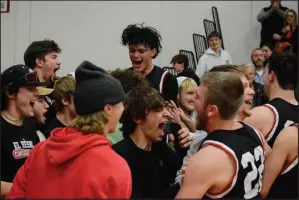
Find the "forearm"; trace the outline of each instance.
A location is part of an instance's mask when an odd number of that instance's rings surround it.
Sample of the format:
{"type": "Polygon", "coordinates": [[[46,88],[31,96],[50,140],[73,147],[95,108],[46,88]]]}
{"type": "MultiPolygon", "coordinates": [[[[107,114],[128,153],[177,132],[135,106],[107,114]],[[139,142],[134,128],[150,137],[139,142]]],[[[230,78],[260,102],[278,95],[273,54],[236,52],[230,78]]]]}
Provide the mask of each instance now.
{"type": "Polygon", "coordinates": [[[8,182],[1,181],[1,197],[5,197],[7,195],[11,188],[12,187],[12,183],[8,182]]]}
{"type": "Polygon", "coordinates": [[[264,11],[263,8],[257,16],[257,20],[258,22],[262,22],[268,18],[269,18],[272,13],[272,10],[271,9],[267,11],[264,11]]]}
{"type": "Polygon", "coordinates": [[[190,131],[190,132],[194,132],[192,133],[196,132],[196,126],[195,121],[194,123],[191,119],[187,118],[189,119],[184,119],[183,122],[190,131]]]}

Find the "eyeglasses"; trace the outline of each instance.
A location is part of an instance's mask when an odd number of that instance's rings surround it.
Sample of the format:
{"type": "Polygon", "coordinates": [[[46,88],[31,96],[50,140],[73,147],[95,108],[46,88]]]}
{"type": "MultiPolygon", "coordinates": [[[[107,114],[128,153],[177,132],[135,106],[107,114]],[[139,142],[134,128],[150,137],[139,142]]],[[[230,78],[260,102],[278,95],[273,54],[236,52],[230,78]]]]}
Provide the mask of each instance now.
{"type": "Polygon", "coordinates": [[[295,16],[293,15],[287,15],[287,17],[293,18],[295,16]]]}

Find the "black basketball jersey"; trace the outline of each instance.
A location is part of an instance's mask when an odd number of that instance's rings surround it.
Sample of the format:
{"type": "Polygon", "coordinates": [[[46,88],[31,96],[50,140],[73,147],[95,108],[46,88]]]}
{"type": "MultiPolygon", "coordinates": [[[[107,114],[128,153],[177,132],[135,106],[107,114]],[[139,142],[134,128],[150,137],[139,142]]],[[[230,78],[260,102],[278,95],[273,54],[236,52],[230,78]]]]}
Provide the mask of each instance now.
{"type": "Polygon", "coordinates": [[[286,127],[297,122],[298,120],[297,112],[298,106],[290,103],[280,98],[275,98],[268,103],[263,105],[271,110],[274,116],[274,121],[271,130],[266,134],[265,138],[271,148],[273,147],[274,142],[278,135],[281,130],[286,127]]]}
{"type": "Polygon", "coordinates": [[[264,168],[264,151],[260,133],[256,130],[243,122],[239,122],[244,126],[242,128],[235,130],[217,130],[209,134],[202,143],[201,147],[208,145],[212,145],[221,149],[227,153],[235,160],[236,168],[236,172],[229,188],[219,194],[210,194],[206,193],[205,198],[210,199],[223,199],[221,198],[230,199],[255,199],[260,198],[260,194],[262,183],[263,174],[264,168]]]}
{"type": "MultiPolygon", "coordinates": [[[[281,198],[286,199],[284,198],[298,199],[298,154],[294,159],[283,168],[280,174],[275,181],[272,186],[267,197],[267,198],[276,199],[281,198]]],[[[298,128],[298,124],[294,125],[298,128]]]]}

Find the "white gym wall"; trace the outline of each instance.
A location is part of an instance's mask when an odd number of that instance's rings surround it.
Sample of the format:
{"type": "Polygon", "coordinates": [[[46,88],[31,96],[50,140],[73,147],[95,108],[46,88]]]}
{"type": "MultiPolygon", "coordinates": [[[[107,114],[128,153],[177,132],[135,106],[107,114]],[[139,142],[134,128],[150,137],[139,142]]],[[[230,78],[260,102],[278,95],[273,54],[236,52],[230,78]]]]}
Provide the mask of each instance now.
{"type": "MultiPolygon", "coordinates": [[[[130,66],[127,48],[121,46],[120,39],[122,31],[128,24],[146,22],[146,24],[155,27],[162,34],[162,52],[153,62],[161,67],[168,65],[171,58],[182,49],[194,51],[192,33],[205,34],[203,19],[213,20],[211,7],[216,6],[218,10],[224,42],[225,49],[231,53],[234,63],[239,64],[250,61],[250,51],[260,45],[260,25],[255,18],[262,8],[269,5],[270,1],[174,1],[170,2],[148,1],[121,2],[113,1],[72,1],[10,1],[10,12],[1,14],[1,71],[14,64],[23,63],[23,55],[26,48],[32,41],[47,38],[53,39],[59,44],[63,51],[61,55],[62,65],[57,75],[64,75],[72,71],[84,60],[89,60],[106,69],[124,68],[130,66]]],[[[282,5],[297,10],[298,6],[298,1],[282,1],[282,5]]]]}

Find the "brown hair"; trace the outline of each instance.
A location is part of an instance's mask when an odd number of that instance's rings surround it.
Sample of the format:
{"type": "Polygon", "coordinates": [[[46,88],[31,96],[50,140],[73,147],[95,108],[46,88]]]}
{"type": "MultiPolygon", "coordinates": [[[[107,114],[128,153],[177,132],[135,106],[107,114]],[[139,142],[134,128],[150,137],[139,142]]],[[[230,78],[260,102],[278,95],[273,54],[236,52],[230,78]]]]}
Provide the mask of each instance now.
{"type": "Polygon", "coordinates": [[[147,115],[150,111],[159,111],[167,107],[167,105],[165,101],[158,91],[153,88],[149,87],[145,87],[147,88],[136,88],[130,91],[126,96],[124,102],[124,111],[120,120],[122,124],[121,132],[122,131],[123,132],[123,136],[127,138],[131,134],[134,132],[137,125],[134,121],[135,120],[145,120],[145,119],[147,115]]]}
{"type": "MultiPolygon", "coordinates": [[[[289,12],[293,13],[294,17],[294,24],[291,25],[291,32],[294,32],[296,28],[297,23],[298,25],[298,20],[296,11],[292,9],[290,9],[286,12],[285,23],[284,25],[287,26],[288,25],[287,22],[287,15],[289,12]]],[[[298,35],[297,35],[294,37],[298,37],[298,35]]]]}
{"type": "Polygon", "coordinates": [[[74,77],[70,76],[64,76],[66,77],[62,77],[55,81],[54,85],[54,89],[53,96],[55,100],[55,108],[59,111],[63,111],[64,106],[63,105],[61,101],[62,99],[63,98],[69,102],[71,103],[72,99],[71,98],[75,89],[76,82],[74,77]]]}
{"type": "Polygon", "coordinates": [[[240,79],[237,75],[233,73],[219,72],[208,72],[201,80],[201,85],[208,89],[205,96],[205,106],[210,105],[215,105],[218,107],[221,118],[222,119],[226,120],[234,118],[237,112],[243,101],[244,95],[244,88],[242,83],[240,79]]]}
{"type": "Polygon", "coordinates": [[[232,72],[240,75],[244,75],[247,79],[248,81],[249,79],[248,74],[246,70],[245,65],[220,65],[218,66],[217,66],[211,69],[210,72],[232,72]]]}

